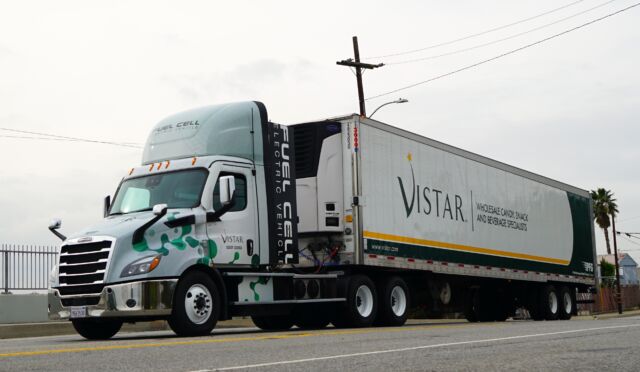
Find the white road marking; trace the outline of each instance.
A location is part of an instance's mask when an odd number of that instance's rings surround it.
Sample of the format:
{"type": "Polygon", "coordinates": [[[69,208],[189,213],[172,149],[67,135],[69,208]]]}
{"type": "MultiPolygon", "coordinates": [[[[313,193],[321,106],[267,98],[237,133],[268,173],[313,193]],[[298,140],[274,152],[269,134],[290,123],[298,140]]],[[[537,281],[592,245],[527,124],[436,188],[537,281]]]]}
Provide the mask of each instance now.
{"type": "Polygon", "coordinates": [[[627,325],[600,327],[554,332],[514,336],[486,339],[445,343],[403,348],[387,350],[380,350],[348,354],[344,354],[320,357],[292,360],[272,362],[248,365],[227,367],[208,370],[200,370],[191,372],[202,372],[223,371],[264,367],[291,364],[308,362],[325,360],[354,357],[378,354],[403,352],[410,351],[443,347],[481,343],[495,342],[509,340],[558,335],[602,330],[626,328],[640,327],[640,324],[627,325]]]}

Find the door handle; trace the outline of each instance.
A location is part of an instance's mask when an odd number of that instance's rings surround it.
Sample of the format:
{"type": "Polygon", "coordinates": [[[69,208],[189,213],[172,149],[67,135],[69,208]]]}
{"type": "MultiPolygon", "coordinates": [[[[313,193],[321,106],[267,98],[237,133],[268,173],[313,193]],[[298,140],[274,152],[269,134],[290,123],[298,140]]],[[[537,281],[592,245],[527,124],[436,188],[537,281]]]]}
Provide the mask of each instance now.
{"type": "Polygon", "coordinates": [[[248,256],[252,256],[254,251],[253,241],[252,239],[248,239],[247,242],[247,254],[248,256]]]}

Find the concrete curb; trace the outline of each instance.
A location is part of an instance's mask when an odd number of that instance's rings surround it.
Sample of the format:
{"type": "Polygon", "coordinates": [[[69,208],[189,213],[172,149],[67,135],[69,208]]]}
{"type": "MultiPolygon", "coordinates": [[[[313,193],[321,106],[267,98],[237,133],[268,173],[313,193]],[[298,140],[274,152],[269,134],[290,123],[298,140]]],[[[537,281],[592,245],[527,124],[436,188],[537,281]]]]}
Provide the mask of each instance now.
{"type": "MultiPolygon", "coordinates": [[[[21,324],[6,324],[0,325],[0,339],[52,336],[76,334],[71,322],[66,321],[60,322],[27,323],[21,324]]],[[[170,329],[166,321],[153,321],[151,322],[141,322],[133,324],[124,324],[122,328],[121,332],[137,332],[160,331],[168,331],[170,329]]],[[[574,317],[571,319],[584,321],[593,320],[631,317],[640,315],[640,310],[627,311],[622,314],[614,313],[609,313],[579,316],[574,317]]],[[[222,321],[217,324],[216,329],[233,328],[240,328],[255,327],[250,318],[235,318],[227,321],[222,321]]],[[[407,325],[433,324],[444,323],[466,323],[465,319],[409,319],[407,325]]]]}
{"type": "MultiPolygon", "coordinates": [[[[27,323],[19,324],[6,324],[0,325],[0,339],[35,337],[65,335],[76,334],[76,333],[70,321],[61,321],[59,322],[27,323]]],[[[151,322],[141,322],[133,324],[124,324],[120,332],[137,332],[160,331],[170,330],[166,321],[153,321],[151,322]]],[[[253,322],[247,318],[238,318],[225,321],[221,321],[216,325],[216,329],[223,328],[237,328],[254,327],[253,322]]]]}

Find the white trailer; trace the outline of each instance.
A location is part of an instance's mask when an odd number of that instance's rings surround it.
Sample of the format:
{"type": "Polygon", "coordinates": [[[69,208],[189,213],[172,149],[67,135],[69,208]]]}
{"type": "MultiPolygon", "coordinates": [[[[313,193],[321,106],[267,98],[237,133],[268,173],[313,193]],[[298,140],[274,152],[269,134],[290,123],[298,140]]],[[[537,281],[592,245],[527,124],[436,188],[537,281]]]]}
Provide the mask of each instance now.
{"type": "Polygon", "coordinates": [[[59,264],[52,274],[49,301],[50,319],[70,319],[78,332],[89,339],[110,338],[127,322],[166,319],[178,335],[207,335],[218,321],[238,315],[249,315],[262,329],[321,328],[331,323],[338,327],[404,324],[411,306],[424,306],[433,314],[462,311],[470,321],[506,320],[519,307],[526,307],[534,319],[569,319],[576,310],[576,293],[594,285],[595,258],[590,198],[588,192],[356,115],[288,126],[270,123],[265,106],[258,102],[242,102],[192,109],[166,118],[152,129],[144,149],[142,164],[127,171],[112,200],[106,197],[104,220],[68,237],[57,232],[59,221],[49,227],[63,240],[59,264]]]}

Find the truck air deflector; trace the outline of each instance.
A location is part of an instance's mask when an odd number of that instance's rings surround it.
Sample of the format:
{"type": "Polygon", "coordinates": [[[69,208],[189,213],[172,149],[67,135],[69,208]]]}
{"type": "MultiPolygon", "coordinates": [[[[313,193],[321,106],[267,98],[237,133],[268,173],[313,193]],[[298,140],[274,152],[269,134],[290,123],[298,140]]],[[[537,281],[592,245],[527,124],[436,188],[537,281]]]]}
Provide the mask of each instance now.
{"type": "Polygon", "coordinates": [[[264,159],[265,187],[267,202],[267,212],[269,243],[269,263],[273,266],[280,264],[294,264],[299,262],[297,223],[296,183],[294,147],[294,138],[288,127],[267,121],[266,110],[263,105],[259,104],[263,137],[264,159]]]}
{"type": "Polygon", "coordinates": [[[215,155],[224,155],[253,160],[262,164],[261,127],[254,128],[253,123],[260,123],[260,105],[265,106],[258,102],[237,102],[225,104],[207,106],[181,112],[170,116],[160,121],[153,129],[149,135],[144,149],[142,163],[144,165],[176,159],[215,155]]]}

